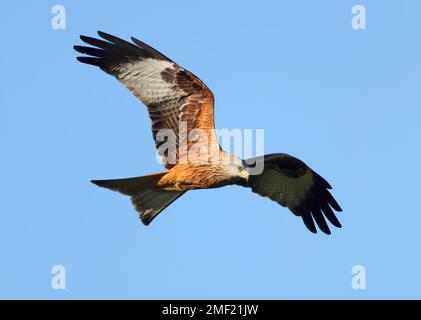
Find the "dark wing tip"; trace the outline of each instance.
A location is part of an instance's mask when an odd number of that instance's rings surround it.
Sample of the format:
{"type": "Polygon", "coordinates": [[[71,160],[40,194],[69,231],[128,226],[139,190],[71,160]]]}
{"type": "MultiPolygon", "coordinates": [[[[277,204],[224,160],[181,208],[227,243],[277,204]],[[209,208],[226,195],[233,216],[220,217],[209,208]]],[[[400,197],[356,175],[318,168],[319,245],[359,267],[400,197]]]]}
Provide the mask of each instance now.
{"type": "Polygon", "coordinates": [[[111,43],[122,46],[132,46],[134,45],[122,39],[107,33],[101,31],[97,31],[98,34],[101,38],[106,40],[111,43]]]}
{"type": "Polygon", "coordinates": [[[328,219],[331,224],[338,228],[341,228],[342,226],[330,206],[326,203],[324,203],[323,205],[322,203],[321,209],[326,218],[328,219]]]}
{"type": "Polygon", "coordinates": [[[80,62],[87,64],[93,65],[96,66],[101,67],[103,66],[103,62],[102,59],[98,58],[90,57],[82,57],[80,56],[75,58],[80,62]]]}
{"type": "Polygon", "coordinates": [[[339,212],[341,212],[343,211],[339,204],[338,203],[335,199],[330,193],[328,190],[326,190],[327,194],[327,201],[332,208],[339,212]]]}
{"type": "Polygon", "coordinates": [[[89,55],[95,57],[103,57],[105,53],[105,51],[101,49],[77,45],[73,46],[73,48],[74,50],[80,53],[89,55]]]}
{"type": "Polygon", "coordinates": [[[316,208],[312,210],[312,216],[316,222],[320,230],[326,234],[330,236],[331,232],[327,223],[324,217],[324,216],[319,208],[316,208]]]}
{"type": "Polygon", "coordinates": [[[298,215],[302,216],[301,217],[304,223],[308,230],[315,234],[317,234],[317,230],[312,217],[310,213],[311,212],[304,212],[298,215]]]}
{"type": "Polygon", "coordinates": [[[331,204],[334,209],[338,212],[343,212],[343,210],[340,206],[336,201],[335,199],[335,204],[333,205],[331,204]]]}
{"type": "Polygon", "coordinates": [[[338,211],[337,209],[341,209],[327,188],[323,185],[316,183],[308,195],[306,200],[302,202],[300,206],[296,208],[290,208],[293,213],[298,216],[301,216],[305,225],[311,232],[316,233],[316,225],[324,234],[330,235],[331,231],[326,220],[326,219],[334,226],[338,228],[342,227],[332,208],[338,211]]]}
{"type": "Polygon", "coordinates": [[[100,37],[104,38],[108,36],[112,36],[110,35],[109,34],[99,30],[98,29],[97,33],[100,37]]]}
{"type": "Polygon", "coordinates": [[[88,36],[82,35],[79,36],[82,41],[86,43],[87,43],[91,40],[95,38],[93,38],[88,36]]]}
{"type": "Polygon", "coordinates": [[[99,66],[104,70],[108,72],[112,66],[129,61],[141,60],[148,58],[164,59],[164,56],[151,47],[139,41],[132,43],[117,37],[101,31],[97,31],[99,37],[97,38],[81,35],[80,39],[84,42],[92,47],[80,46],[74,46],[73,48],[77,51],[83,54],[86,54],[95,58],[102,58],[97,60],[85,59],[78,59],[79,61],[90,64],[99,66]],[[142,46],[137,45],[141,43],[142,46]]]}
{"type": "Polygon", "coordinates": [[[143,50],[151,56],[157,58],[155,59],[170,61],[168,62],[172,62],[173,61],[157,50],[143,42],[132,36],[131,39],[134,44],[143,50]]]}

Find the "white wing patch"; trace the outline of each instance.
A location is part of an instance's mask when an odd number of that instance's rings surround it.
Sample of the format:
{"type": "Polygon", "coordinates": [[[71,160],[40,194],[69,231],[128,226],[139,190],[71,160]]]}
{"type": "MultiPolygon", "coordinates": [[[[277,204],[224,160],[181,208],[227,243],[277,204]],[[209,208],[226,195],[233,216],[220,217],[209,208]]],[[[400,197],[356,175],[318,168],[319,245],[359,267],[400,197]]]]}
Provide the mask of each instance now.
{"type": "Polygon", "coordinates": [[[172,69],[175,73],[177,67],[174,63],[166,61],[149,58],[144,60],[132,62],[128,62],[117,65],[112,71],[116,73],[117,79],[123,83],[128,89],[132,91],[134,95],[147,105],[160,102],[166,100],[171,100],[176,99],[183,95],[183,91],[179,89],[172,83],[166,82],[162,77],[161,73],[166,69],[172,69]]]}

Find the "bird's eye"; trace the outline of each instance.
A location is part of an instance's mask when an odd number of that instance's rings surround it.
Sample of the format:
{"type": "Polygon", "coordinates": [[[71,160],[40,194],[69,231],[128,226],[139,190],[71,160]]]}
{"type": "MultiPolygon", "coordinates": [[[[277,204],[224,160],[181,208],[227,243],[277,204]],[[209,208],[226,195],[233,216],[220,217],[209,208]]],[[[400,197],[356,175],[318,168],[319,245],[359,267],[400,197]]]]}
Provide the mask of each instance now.
{"type": "Polygon", "coordinates": [[[244,170],[244,168],[240,166],[238,166],[238,169],[240,172],[244,170]]]}

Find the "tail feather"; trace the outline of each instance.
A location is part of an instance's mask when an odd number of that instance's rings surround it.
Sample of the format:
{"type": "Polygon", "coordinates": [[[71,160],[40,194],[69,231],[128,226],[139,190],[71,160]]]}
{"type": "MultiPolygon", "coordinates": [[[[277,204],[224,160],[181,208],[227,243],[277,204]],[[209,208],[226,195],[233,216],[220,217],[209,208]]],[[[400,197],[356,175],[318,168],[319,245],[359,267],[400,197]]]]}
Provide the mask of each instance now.
{"type": "Polygon", "coordinates": [[[149,225],[154,218],[162,211],[172,203],[185,192],[175,191],[151,190],[143,190],[132,196],[132,202],[136,209],[139,214],[141,220],[145,225],[149,225]]]}
{"type": "Polygon", "coordinates": [[[155,187],[157,181],[167,173],[152,174],[146,176],[122,179],[104,180],[92,180],[91,182],[101,187],[107,188],[111,190],[119,192],[125,195],[131,196],[131,200],[141,220],[145,225],[149,225],[156,216],[184,193],[183,191],[168,191],[157,189],[155,187]]]}

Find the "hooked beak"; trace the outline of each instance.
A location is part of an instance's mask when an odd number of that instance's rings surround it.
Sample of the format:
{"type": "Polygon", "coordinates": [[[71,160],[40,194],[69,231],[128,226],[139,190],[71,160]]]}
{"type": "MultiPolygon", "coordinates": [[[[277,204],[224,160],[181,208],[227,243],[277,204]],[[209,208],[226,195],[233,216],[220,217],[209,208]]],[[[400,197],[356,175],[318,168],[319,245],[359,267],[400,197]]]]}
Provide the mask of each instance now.
{"type": "Polygon", "coordinates": [[[244,178],[247,183],[249,179],[249,172],[247,170],[243,170],[241,173],[242,178],[244,178]]]}

